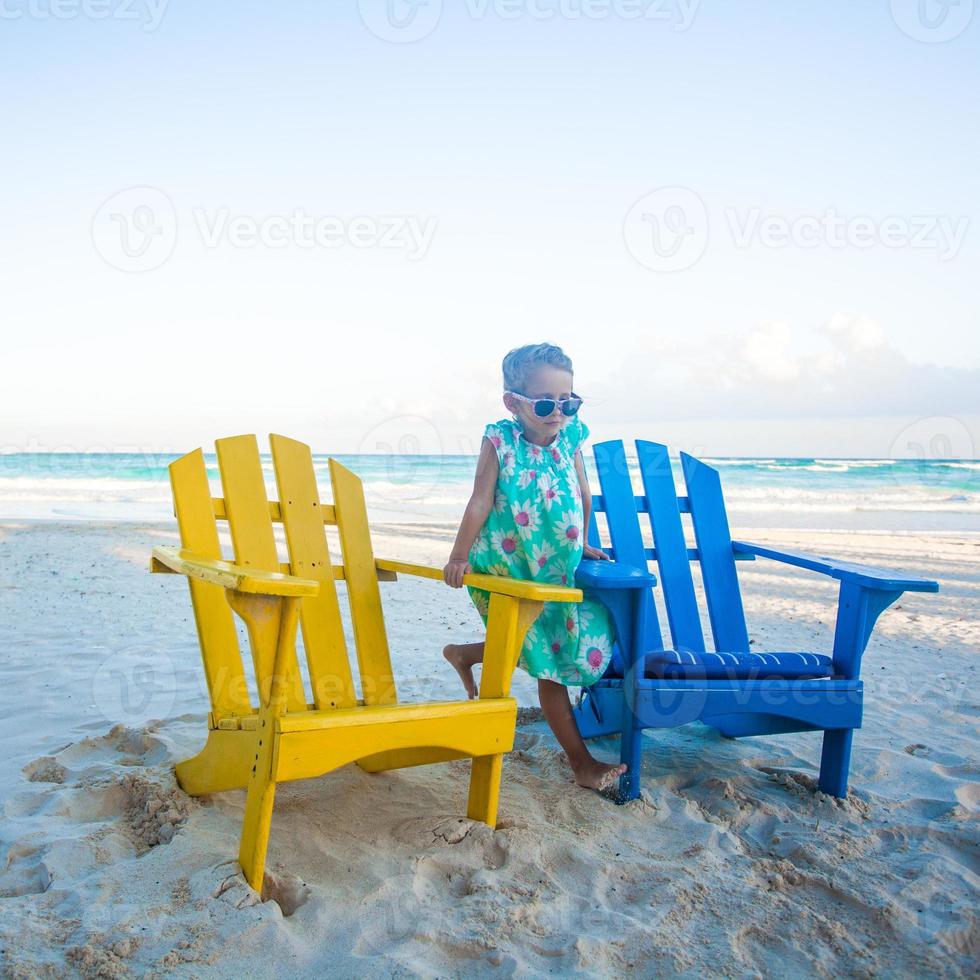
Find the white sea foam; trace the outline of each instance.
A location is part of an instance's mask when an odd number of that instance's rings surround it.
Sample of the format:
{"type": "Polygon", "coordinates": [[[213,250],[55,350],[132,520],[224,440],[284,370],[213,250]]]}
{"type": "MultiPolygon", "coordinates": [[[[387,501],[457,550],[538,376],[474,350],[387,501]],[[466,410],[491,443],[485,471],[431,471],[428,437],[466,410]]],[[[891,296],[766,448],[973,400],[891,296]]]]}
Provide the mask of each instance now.
{"type": "Polygon", "coordinates": [[[170,486],[164,481],[121,480],[112,478],[2,477],[0,481],[0,500],[43,501],[66,501],[153,500],[170,501],[170,486]]]}
{"type": "MultiPolygon", "coordinates": [[[[844,520],[859,528],[980,530],[980,485],[973,474],[980,469],[980,461],[931,462],[876,460],[767,460],[710,460],[721,470],[727,506],[734,524],[749,521],[755,526],[788,521],[808,528],[844,520]]],[[[170,489],[163,460],[150,465],[141,460],[36,458],[24,467],[22,476],[10,465],[0,477],[0,518],[130,520],[173,520],[170,489]]],[[[354,459],[347,461],[363,478],[369,513],[375,521],[458,521],[472,492],[472,459],[394,456],[354,459]]],[[[323,500],[330,501],[328,461],[318,456],[315,466],[323,500]]],[[[277,496],[271,460],[263,459],[263,472],[270,500],[277,496]]],[[[635,492],[643,493],[640,475],[634,459],[629,466],[635,492]]],[[[673,460],[677,493],[685,493],[682,471],[673,460]]],[[[210,466],[213,495],[222,494],[213,461],[210,466]]],[[[594,469],[589,461],[594,490],[598,492],[594,469]]]]}

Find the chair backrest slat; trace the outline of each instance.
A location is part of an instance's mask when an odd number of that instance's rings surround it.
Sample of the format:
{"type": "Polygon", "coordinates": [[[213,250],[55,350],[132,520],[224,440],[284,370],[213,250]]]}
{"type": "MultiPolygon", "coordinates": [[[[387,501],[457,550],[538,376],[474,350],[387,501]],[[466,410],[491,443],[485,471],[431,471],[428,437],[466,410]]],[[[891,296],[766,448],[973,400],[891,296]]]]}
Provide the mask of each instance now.
{"type": "MultiPolygon", "coordinates": [[[[648,567],[646,553],[636,507],[636,499],[628,468],[624,445],[620,439],[595,444],[594,456],[602,494],[602,504],[608,525],[615,561],[645,569],[648,567]]],[[[663,649],[663,642],[657,614],[651,591],[650,607],[645,618],[646,634],[643,640],[644,649],[649,651],[663,649]]]]}
{"type": "Polygon", "coordinates": [[[749,652],[749,642],[733,553],[729,526],[718,471],[682,451],[680,456],[686,484],[715,648],[719,652],[749,652]]]}
{"type": "MultiPolygon", "coordinates": [[[[264,571],[279,572],[280,566],[257,441],[253,434],[216,440],[216,450],[236,563],[264,571]]],[[[292,712],[306,709],[306,700],[295,652],[286,667],[287,709],[292,712]]],[[[257,684],[261,687],[271,682],[274,664],[254,661],[257,684]]],[[[252,643],[253,658],[257,646],[252,643]]]]}
{"type": "Polygon", "coordinates": [[[350,668],[335,580],[324,528],[323,505],[319,496],[311,450],[306,444],[273,433],[270,442],[279,497],[279,510],[283,524],[290,558],[289,569],[294,576],[320,581],[320,594],[304,600],[300,607],[301,626],[314,701],[317,708],[352,707],[356,704],[356,696],[350,668]]]}
{"type": "Polygon", "coordinates": [[[699,651],[705,649],[690,563],[667,446],[643,440],[636,440],[637,454],[653,536],[660,581],[672,639],[674,646],[699,651]]]}
{"type": "Polygon", "coordinates": [[[362,485],[359,477],[331,457],[329,468],[342,551],[363,697],[365,704],[394,704],[397,699],[383,617],[383,613],[362,485]]]}
{"type": "Polygon", "coordinates": [[[615,560],[643,568],[646,562],[641,530],[636,515],[634,492],[628,469],[624,445],[620,439],[594,444],[594,456],[601,489],[602,502],[615,560]]]}
{"type": "MultiPolygon", "coordinates": [[[[215,725],[222,717],[250,713],[251,706],[232,612],[226,600],[223,588],[194,578],[188,578],[198,636],[215,725]]],[[[182,547],[206,558],[221,559],[221,550],[203,452],[198,448],[169,465],[169,475],[182,547]]]]}

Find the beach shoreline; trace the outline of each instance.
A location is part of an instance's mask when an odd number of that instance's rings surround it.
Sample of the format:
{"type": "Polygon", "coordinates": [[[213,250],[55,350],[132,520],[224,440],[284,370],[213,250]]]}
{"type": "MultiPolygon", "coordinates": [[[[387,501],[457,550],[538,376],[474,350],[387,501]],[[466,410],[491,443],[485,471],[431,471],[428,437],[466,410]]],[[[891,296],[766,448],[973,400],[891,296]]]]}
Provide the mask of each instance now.
{"type": "MultiPolygon", "coordinates": [[[[807,529],[960,532],[980,533],[980,460],[931,459],[727,458],[708,457],[705,461],[717,469],[725,489],[726,503],[732,527],[750,529],[780,527],[807,529]]],[[[170,456],[118,453],[42,455],[38,454],[0,455],[0,519],[24,519],[152,523],[172,521],[172,506],[167,466],[170,456]]],[[[477,456],[457,456],[369,453],[337,458],[362,480],[369,514],[375,523],[457,523],[472,489],[477,456]]],[[[314,454],[314,469],[323,482],[328,480],[328,455],[314,454]]],[[[592,487],[599,486],[593,455],[587,448],[583,458],[592,487]]],[[[635,487],[642,486],[637,461],[627,447],[627,461],[635,487]]],[[[208,473],[217,493],[219,474],[215,457],[205,454],[208,473]]],[[[261,458],[270,493],[275,494],[270,456],[261,458]]],[[[679,457],[670,458],[677,488],[684,486],[679,457]]]]}

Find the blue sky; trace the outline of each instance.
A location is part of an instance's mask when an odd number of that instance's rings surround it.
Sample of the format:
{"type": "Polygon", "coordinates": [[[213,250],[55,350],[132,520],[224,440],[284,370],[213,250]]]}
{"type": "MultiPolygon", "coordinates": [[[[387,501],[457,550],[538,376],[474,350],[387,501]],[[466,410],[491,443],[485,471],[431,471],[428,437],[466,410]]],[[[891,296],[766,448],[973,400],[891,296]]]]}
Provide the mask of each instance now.
{"type": "Polygon", "coordinates": [[[0,254],[6,382],[0,394],[0,447],[15,448],[188,447],[236,430],[289,431],[325,450],[356,451],[403,431],[429,449],[457,452],[472,449],[485,421],[500,417],[498,364],[509,348],[542,339],[560,344],[572,355],[594,436],[644,436],[721,454],[888,455],[906,428],[957,425],[957,445],[980,446],[978,292],[980,24],[967,0],[954,10],[896,0],[864,4],[768,3],[467,0],[426,6],[358,2],[273,4],[132,0],[0,0],[0,130],[4,135],[0,254]],[[675,227],[656,207],[679,200],[695,248],[680,269],[668,269],[643,236],[675,227]],[[145,214],[158,235],[144,256],[116,255],[126,223],[145,214]],[[339,237],[310,245],[289,221],[297,212],[309,227],[326,220],[339,237]],[[937,22],[956,36],[936,42],[937,22]]]}

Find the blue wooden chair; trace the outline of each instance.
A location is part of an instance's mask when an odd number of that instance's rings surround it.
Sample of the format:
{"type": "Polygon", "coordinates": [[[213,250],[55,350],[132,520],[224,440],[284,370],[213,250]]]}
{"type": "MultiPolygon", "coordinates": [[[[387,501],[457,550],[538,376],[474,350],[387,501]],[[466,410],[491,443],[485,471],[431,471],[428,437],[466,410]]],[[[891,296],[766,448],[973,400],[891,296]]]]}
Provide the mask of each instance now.
{"type": "Polygon", "coordinates": [[[906,591],[937,592],[938,583],[894,572],[731,540],[718,471],[689,455],[680,453],[687,494],[677,495],[666,446],[637,439],[636,444],[643,494],[635,494],[622,441],[603,442],[593,448],[602,494],[595,495],[587,540],[611,554],[615,562],[582,561],[575,584],[610,608],[617,630],[617,653],[603,679],[586,689],[574,712],[583,738],[622,733],[621,760],[630,768],[618,787],[621,802],[638,797],[640,788],[641,734],[644,729],[675,727],[698,719],[729,737],[805,731],[823,731],[819,790],[837,797],[846,797],[852,734],[862,723],[863,685],[860,676],[861,659],[878,615],[906,591]],[[737,560],[771,559],[830,576],[841,582],[833,652],[751,652],[736,570],[737,560]],[[706,650],[691,569],[693,561],[699,562],[715,650],[706,650]],[[671,642],[665,646],[652,593],[658,579],[647,568],[649,559],[656,559],[671,642]],[[654,547],[646,548],[642,538],[639,514],[649,515],[654,547]],[[696,548],[687,547],[681,514],[691,514],[696,548]],[[605,513],[611,544],[601,543],[595,513],[605,513]]]}

